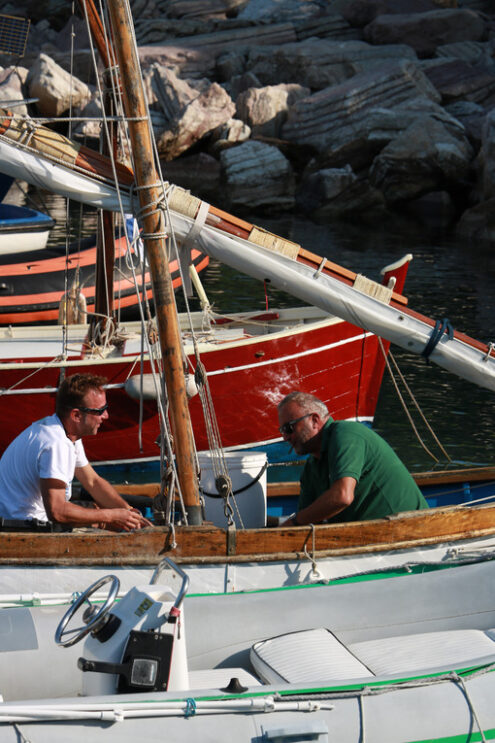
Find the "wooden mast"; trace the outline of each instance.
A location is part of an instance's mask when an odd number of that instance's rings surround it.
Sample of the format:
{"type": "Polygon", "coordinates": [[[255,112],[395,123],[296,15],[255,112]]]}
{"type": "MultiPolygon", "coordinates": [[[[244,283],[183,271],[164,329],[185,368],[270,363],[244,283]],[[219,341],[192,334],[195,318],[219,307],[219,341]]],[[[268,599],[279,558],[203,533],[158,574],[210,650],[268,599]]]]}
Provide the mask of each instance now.
{"type": "Polygon", "coordinates": [[[126,0],[109,0],[109,11],[112,25],[114,45],[122,83],[124,106],[126,115],[129,119],[129,131],[134,158],[135,176],[141,208],[143,212],[143,239],[152,277],[154,301],[168,395],[172,431],[174,439],[178,475],[190,525],[201,524],[201,514],[192,429],[185,386],[181,338],[178,326],[174,292],[168,264],[163,210],[152,207],[160,202],[162,192],[154,162],[151,136],[148,124],[144,93],[138,57],[130,30],[132,21],[126,0]]]}

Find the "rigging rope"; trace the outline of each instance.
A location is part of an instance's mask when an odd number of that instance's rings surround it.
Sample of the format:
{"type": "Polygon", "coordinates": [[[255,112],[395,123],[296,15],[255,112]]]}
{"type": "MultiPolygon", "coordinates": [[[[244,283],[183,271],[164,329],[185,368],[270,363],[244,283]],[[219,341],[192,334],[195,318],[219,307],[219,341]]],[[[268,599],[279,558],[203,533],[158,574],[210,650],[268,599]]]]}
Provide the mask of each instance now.
{"type": "Polygon", "coordinates": [[[386,366],[402,406],[419,443],[425,451],[437,464],[440,460],[432,453],[423,440],[415,424],[402,394],[400,390],[389,362],[389,356],[395,367],[397,373],[424,423],[446,459],[451,463],[452,460],[431,427],[423,413],[416,399],[399,368],[391,351],[387,354],[384,348],[382,339],[377,336],[379,345],[385,361],[386,366]]]}

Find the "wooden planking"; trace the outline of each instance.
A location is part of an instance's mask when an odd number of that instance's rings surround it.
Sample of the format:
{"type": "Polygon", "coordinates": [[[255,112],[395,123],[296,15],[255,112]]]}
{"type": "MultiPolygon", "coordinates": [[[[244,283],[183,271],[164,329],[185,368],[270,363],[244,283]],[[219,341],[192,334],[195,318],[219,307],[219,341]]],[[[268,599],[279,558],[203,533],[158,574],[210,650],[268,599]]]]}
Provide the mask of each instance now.
{"type": "MultiPolygon", "coordinates": [[[[0,563],[97,565],[102,564],[126,565],[141,564],[155,564],[166,554],[182,562],[211,563],[255,560],[296,559],[303,556],[305,547],[312,549],[314,528],[306,527],[242,530],[236,530],[235,545],[228,556],[227,531],[210,526],[196,527],[177,527],[175,531],[176,549],[170,549],[171,538],[168,529],[160,527],[132,533],[76,532],[70,534],[0,533],[0,563]]],[[[452,507],[410,512],[378,520],[314,526],[315,552],[320,555],[364,553],[381,549],[389,550],[495,534],[495,504],[472,508],[452,507]]]]}

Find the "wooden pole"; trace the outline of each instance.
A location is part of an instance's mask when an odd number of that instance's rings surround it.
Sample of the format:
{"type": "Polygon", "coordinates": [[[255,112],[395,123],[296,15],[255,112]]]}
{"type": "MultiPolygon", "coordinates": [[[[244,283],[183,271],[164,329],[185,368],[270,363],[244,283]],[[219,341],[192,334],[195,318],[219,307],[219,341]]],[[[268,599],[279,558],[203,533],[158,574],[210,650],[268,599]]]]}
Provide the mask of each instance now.
{"type": "Polygon", "coordinates": [[[162,194],[154,162],[153,152],[139,62],[131,32],[132,21],[126,0],[109,0],[109,11],[112,25],[114,45],[122,83],[124,106],[129,122],[129,131],[134,159],[135,176],[141,207],[143,211],[143,238],[152,277],[153,292],[162,356],[170,407],[170,414],[179,480],[187,511],[189,525],[201,524],[201,511],[194,453],[194,445],[184,375],[181,338],[178,326],[174,292],[167,258],[164,215],[162,209],[156,209],[151,206],[158,203],[162,194]]]}

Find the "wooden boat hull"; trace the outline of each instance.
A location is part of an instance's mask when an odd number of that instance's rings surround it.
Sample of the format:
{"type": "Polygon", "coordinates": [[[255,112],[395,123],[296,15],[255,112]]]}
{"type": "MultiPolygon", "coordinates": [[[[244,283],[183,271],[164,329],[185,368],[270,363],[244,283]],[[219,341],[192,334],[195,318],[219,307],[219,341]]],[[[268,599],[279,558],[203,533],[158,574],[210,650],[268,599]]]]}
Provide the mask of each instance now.
{"type": "MultiPolygon", "coordinates": [[[[85,299],[88,312],[94,312],[96,249],[94,237],[89,237],[66,248],[65,246],[46,248],[41,254],[37,251],[23,254],[21,263],[17,253],[5,256],[0,267],[0,325],[8,325],[57,322],[60,314],[59,305],[63,296],[75,284],[85,299]]],[[[139,302],[144,298],[152,300],[151,278],[148,270],[144,276],[145,290],[141,290],[138,297],[132,270],[126,261],[127,244],[125,238],[121,237],[115,240],[115,254],[114,291],[115,307],[123,319],[137,317],[139,302]]],[[[209,264],[208,256],[193,248],[192,261],[199,273],[209,264]]],[[[182,286],[178,263],[175,259],[170,266],[174,289],[182,286]]],[[[135,268],[138,281],[143,281],[139,260],[135,257],[135,268]]]]}
{"type": "Polygon", "coordinates": [[[173,535],[164,527],[119,534],[102,531],[78,530],[72,533],[57,533],[0,531],[0,563],[2,567],[1,591],[9,594],[50,593],[70,590],[75,581],[92,581],[109,570],[116,571],[125,587],[149,578],[151,569],[167,555],[189,572],[192,592],[227,592],[313,583],[366,572],[425,564],[446,564],[463,556],[483,555],[495,551],[495,505],[467,507],[455,507],[407,513],[373,521],[305,527],[237,530],[232,532],[206,525],[201,527],[177,527],[173,535]]]}

